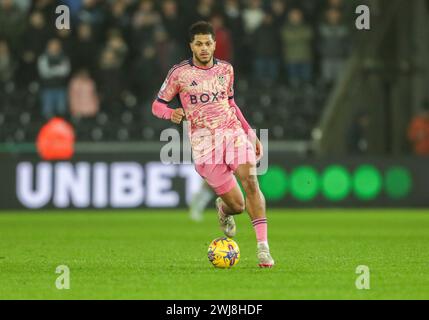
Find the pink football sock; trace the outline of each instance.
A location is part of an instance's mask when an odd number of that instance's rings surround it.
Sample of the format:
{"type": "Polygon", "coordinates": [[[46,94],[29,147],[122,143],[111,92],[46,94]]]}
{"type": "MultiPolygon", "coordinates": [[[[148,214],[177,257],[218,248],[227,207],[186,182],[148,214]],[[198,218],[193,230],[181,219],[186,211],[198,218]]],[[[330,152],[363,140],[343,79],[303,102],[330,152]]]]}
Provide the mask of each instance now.
{"type": "Polygon", "coordinates": [[[265,218],[260,218],[252,221],[253,226],[255,230],[257,240],[258,244],[260,242],[267,242],[267,219],[265,218]]]}

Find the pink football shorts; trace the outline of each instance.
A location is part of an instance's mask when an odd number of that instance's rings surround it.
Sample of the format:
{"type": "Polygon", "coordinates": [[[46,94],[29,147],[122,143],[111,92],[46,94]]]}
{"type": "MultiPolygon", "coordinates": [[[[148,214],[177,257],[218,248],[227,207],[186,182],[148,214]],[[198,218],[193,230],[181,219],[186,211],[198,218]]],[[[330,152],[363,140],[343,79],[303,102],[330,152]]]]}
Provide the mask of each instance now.
{"type": "Polygon", "coordinates": [[[236,181],[234,174],[239,165],[247,163],[256,164],[256,155],[253,146],[250,141],[246,139],[246,144],[239,147],[227,148],[225,147],[221,149],[222,154],[215,157],[215,153],[220,151],[213,150],[211,156],[206,159],[202,162],[195,163],[196,170],[200,175],[209,185],[213,189],[218,196],[226,193],[233,189],[237,182],[236,181]]]}

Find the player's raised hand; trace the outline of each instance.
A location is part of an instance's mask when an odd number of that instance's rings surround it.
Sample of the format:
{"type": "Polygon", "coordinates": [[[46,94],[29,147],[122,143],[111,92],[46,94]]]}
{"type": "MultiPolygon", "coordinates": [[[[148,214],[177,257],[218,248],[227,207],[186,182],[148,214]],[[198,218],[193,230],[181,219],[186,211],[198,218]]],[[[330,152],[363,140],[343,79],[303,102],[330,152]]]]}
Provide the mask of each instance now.
{"type": "Polygon", "coordinates": [[[185,116],[183,108],[178,108],[174,110],[171,116],[171,120],[173,123],[180,124],[184,116],[185,116]]]}

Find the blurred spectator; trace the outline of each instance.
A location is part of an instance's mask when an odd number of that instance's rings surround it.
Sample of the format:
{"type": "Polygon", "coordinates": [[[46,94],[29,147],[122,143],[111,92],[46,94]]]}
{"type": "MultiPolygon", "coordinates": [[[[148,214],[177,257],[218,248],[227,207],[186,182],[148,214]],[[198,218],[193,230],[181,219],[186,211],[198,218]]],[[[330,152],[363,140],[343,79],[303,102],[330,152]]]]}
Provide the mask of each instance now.
{"type": "Polygon", "coordinates": [[[320,25],[319,30],[320,39],[319,40],[319,47],[321,62],[321,75],[324,82],[328,84],[332,84],[342,69],[349,52],[349,32],[346,26],[341,23],[341,12],[337,9],[330,8],[326,12],[326,21],[320,25]]]}
{"type": "Polygon", "coordinates": [[[313,59],[312,44],[314,33],[312,29],[304,20],[302,11],[298,9],[292,9],[289,14],[287,23],[283,26],[282,33],[282,39],[284,54],[284,60],[287,70],[289,82],[294,86],[310,82],[312,75],[312,67],[313,59]]]}
{"type": "Polygon", "coordinates": [[[214,0],[198,0],[198,1],[197,5],[195,9],[196,11],[196,15],[194,18],[195,21],[198,21],[203,20],[208,21],[214,12],[215,2],[214,0]]]}
{"type": "MultiPolygon", "coordinates": [[[[123,0],[121,1],[113,1],[109,12],[108,25],[111,28],[120,30],[121,34],[126,35],[130,33],[131,19],[130,15],[128,12],[128,2],[123,0]]],[[[131,39],[126,39],[129,40],[131,39]]]]}
{"type": "Polygon", "coordinates": [[[216,14],[211,18],[211,22],[215,32],[216,40],[216,47],[215,56],[216,58],[230,62],[232,61],[233,53],[233,46],[230,31],[224,27],[224,17],[220,14],[216,14]]]}
{"type": "Polygon", "coordinates": [[[93,26],[94,27],[97,25],[101,24],[103,19],[103,13],[97,0],[82,0],[81,4],[80,9],[78,13],[79,22],[87,23],[93,26]]]}
{"type": "Polygon", "coordinates": [[[326,0],[326,8],[329,9],[335,9],[341,12],[342,14],[345,10],[345,5],[344,0],[326,0]]]}
{"type": "Polygon", "coordinates": [[[280,29],[282,26],[285,20],[287,15],[286,8],[286,4],[284,0],[274,0],[270,2],[270,7],[273,19],[273,24],[274,24],[276,28],[280,29]]]}
{"type": "Polygon", "coordinates": [[[429,102],[426,102],[423,107],[423,110],[412,119],[409,126],[408,131],[408,138],[411,143],[413,147],[413,150],[416,155],[420,155],[429,156],[429,102]]]}
{"type": "Polygon", "coordinates": [[[57,5],[56,0],[35,0],[37,1],[32,1],[32,5],[30,11],[32,12],[37,11],[41,12],[44,16],[46,20],[46,24],[52,33],[54,28],[57,16],[55,12],[55,9],[57,5]]]}
{"type": "Polygon", "coordinates": [[[255,30],[259,28],[263,21],[265,13],[262,7],[262,0],[249,0],[246,4],[242,11],[243,27],[244,32],[242,52],[241,58],[242,72],[247,75],[250,75],[253,68],[253,55],[252,57],[254,43],[252,37],[255,30]]]}
{"type": "Polygon", "coordinates": [[[262,7],[262,1],[260,0],[249,0],[249,2],[248,7],[244,8],[242,16],[243,16],[244,29],[247,34],[252,34],[262,23],[264,19],[265,13],[262,7]]]}
{"type": "Polygon", "coordinates": [[[70,10],[71,17],[73,21],[75,21],[77,17],[78,13],[81,8],[82,4],[82,0],[61,0],[62,3],[67,6],[70,10]]]}
{"type": "Polygon", "coordinates": [[[161,27],[161,18],[159,13],[155,9],[154,2],[151,0],[142,0],[139,4],[137,11],[134,14],[132,18],[132,35],[133,51],[138,54],[140,51],[148,42],[151,43],[154,41],[155,31],[156,29],[161,27]]]}
{"type": "Polygon", "coordinates": [[[70,114],[74,117],[88,117],[95,116],[99,109],[99,102],[95,82],[90,76],[87,70],[81,69],[73,76],[70,82],[69,87],[69,98],[70,114]]]}
{"type": "Polygon", "coordinates": [[[239,0],[225,0],[223,10],[225,14],[225,25],[228,29],[230,31],[232,44],[233,44],[233,57],[240,57],[240,59],[233,59],[234,66],[237,71],[241,73],[246,73],[245,67],[246,63],[245,58],[244,60],[246,50],[244,38],[244,30],[242,17],[241,12],[240,4],[239,0]]]}
{"type": "Polygon", "coordinates": [[[95,39],[94,40],[92,29],[90,25],[82,23],[78,26],[77,31],[77,36],[75,40],[74,48],[72,57],[73,67],[76,70],[83,68],[89,70],[89,72],[93,74],[96,69],[96,63],[99,51],[99,45],[95,39]]]}
{"type": "Polygon", "coordinates": [[[175,40],[179,42],[187,40],[183,37],[186,36],[186,27],[182,18],[180,17],[177,2],[174,0],[164,0],[161,7],[162,21],[164,27],[170,38],[175,40]]]}
{"type": "Polygon", "coordinates": [[[109,108],[111,108],[120,102],[121,94],[123,90],[123,71],[121,63],[118,58],[114,51],[110,49],[105,49],[101,55],[100,61],[97,73],[97,82],[99,85],[99,89],[101,96],[101,100],[103,105],[109,108]]]}
{"type": "MultiPolygon", "coordinates": [[[[33,0],[30,9],[32,11],[36,10],[39,11],[39,10],[44,11],[49,9],[47,8],[52,8],[52,5],[55,5],[56,0],[33,0]]],[[[76,0],[78,1],[80,2],[82,0],[76,0]]],[[[75,0],[71,0],[71,1],[75,1],[75,0]]]]}
{"type": "Polygon", "coordinates": [[[310,18],[311,18],[310,23],[314,21],[315,22],[316,22],[318,13],[321,12],[321,8],[323,7],[323,0],[295,0],[293,5],[297,5],[303,12],[305,17],[310,18]]]}
{"type": "Polygon", "coordinates": [[[21,36],[25,30],[25,19],[26,17],[23,11],[15,4],[13,0],[0,0],[0,38],[3,38],[7,40],[9,44],[13,49],[17,48],[21,36]]]}
{"type": "Polygon", "coordinates": [[[31,4],[31,0],[14,0],[14,2],[16,5],[22,12],[27,13],[29,11],[31,4]]]}
{"type": "Polygon", "coordinates": [[[21,62],[19,80],[21,84],[25,85],[32,81],[35,81],[37,76],[37,58],[41,55],[45,48],[47,42],[50,37],[50,32],[47,26],[45,17],[41,11],[35,11],[30,14],[28,27],[23,37],[23,42],[21,48],[21,55],[20,53],[21,62]]]}
{"type": "Polygon", "coordinates": [[[224,5],[223,11],[225,15],[226,19],[226,24],[228,28],[231,32],[235,43],[239,41],[244,32],[243,26],[242,13],[239,0],[225,0],[224,5]]]}
{"type": "Polygon", "coordinates": [[[81,7],[77,15],[79,23],[85,23],[90,25],[93,31],[94,36],[97,40],[101,38],[105,20],[105,13],[102,8],[102,2],[98,2],[97,0],[83,0],[81,7]]]}
{"type": "Polygon", "coordinates": [[[120,65],[124,64],[126,60],[128,52],[128,47],[121,34],[116,30],[112,30],[110,34],[109,33],[108,38],[106,42],[106,49],[109,49],[114,52],[115,55],[118,60],[120,65]]]}
{"type": "Polygon", "coordinates": [[[149,44],[143,48],[141,53],[135,62],[132,69],[133,71],[133,89],[137,96],[140,101],[145,101],[153,97],[153,95],[158,87],[158,85],[161,80],[159,76],[159,62],[155,46],[149,44]]]}
{"type": "Polygon", "coordinates": [[[178,58],[179,57],[184,57],[187,49],[188,51],[187,40],[187,26],[182,15],[179,14],[179,9],[176,0],[164,0],[161,7],[162,21],[163,26],[167,35],[169,43],[176,48],[178,58]]]}
{"type": "Polygon", "coordinates": [[[56,32],[56,36],[61,42],[63,49],[64,52],[68,53],[73,51],[74,39],[73,40],[71,29],[58,29],[56,32]]]}
{"type": "Polygon", "coordinates": [[[46,117],[50,117],[56,114],[64,115],[66,112],[66,89],[67,81],[70,71],[70,63],[68,58],[64,53],[62,49],[61,42],[57,39],[53,39],[48,42],[46,52],[39,57],[38,64],[39,75],[41,79],[42,91],[41,90],[42,110],[42,114],[46,117]]]}
{"type": "MultiPolygon", "coordinates": [[[[333,0],[326,0],[325,8],[321,8],[320,12],[325,12],[330,9],[334,9],[338,10],[345,21],[351,21],[355,19],[355,9],[357,5],[355,1],[333,0]]],[[[377,10],[377,6],[376,1],[372,1],[371,9],[371,13],[375,14],[377,10]]]]}
{"type": "Polygon", "coordinates": [[[312,26],[317,25],[317,20],[318,16],[321,11],[321,10],[325,5],[327,0],[284,0],[287,4],[288,8],[296,8],[300,9],[303,15],[305,20],[312,26]]]}
{"type": "Polygon", "coordinates": [[[5,41],[0,40],[0,84],[4,84],[12,80],[13,80],[15,71],[16,69],[16,64],[13,58],[11,53],[7,42],[5,41]]]}
{"type": "Polygon", "coordinates": [[[272,16],[270,14],[266,14],[262,25],[256,29],[252,38],[254,55],[253,59],[254,77],[256,81],[271,84],[278,78],[279,59],[278,61],[279,53],[279,37],[276,26],[274,24],[272,16]]]}
{"type": "Polygon", "coordinates": [[[347,135],[347,150],[349,155],[355,155],[364,154],[368,152],[369,143],[368,139],[369,133],[370,118],[368,112],[360,112],[353,118],[352,123],[348,130],[347,135]]]}
{"type": "MultiPolygon", "coordinates": [[[[155,47],[156,52],[157,64],[159,66],[158,74],[160,73],[163,75],[167,74],[172,65],[176,64],[181,61],[188,57],[182,50],[178,49],[178,44],[173,40],[169,38],[167,33],[161,27],[155,31],[153,43],[148,43],[142,50],[144,51],[148,47],[155,47]]],[[[156,81],[157,76],[152,81],[156,81]]]]}

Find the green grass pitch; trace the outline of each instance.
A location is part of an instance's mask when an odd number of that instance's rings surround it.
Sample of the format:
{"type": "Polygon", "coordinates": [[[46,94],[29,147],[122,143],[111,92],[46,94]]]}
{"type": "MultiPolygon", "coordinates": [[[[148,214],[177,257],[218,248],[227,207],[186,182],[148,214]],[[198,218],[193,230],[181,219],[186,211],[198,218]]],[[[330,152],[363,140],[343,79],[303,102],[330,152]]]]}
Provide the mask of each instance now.
{"type": "Polygon", "coordinates": [[[269,210],[269,234],[271,250],[277,265],[272,269],[257,268],[255,237],[248,216],[244,214],[236,218],[238,229],[236,240],[241,250],[241,260],[234,268],[227,270],[215,269],[209,264],[206,254],[209,241],[221,235],[214,210],[208,210],[202,223],[191,222],[184,211],[71,211],[44,213],[13,212],[0,214],[0,299],[429,299],[429,211],[419,210],[269,210]],[[58,290],[55,286],[56,275],[55,270],[58,265],[67,265],[70,269],[70,290],[58,290]],[[355,286],[357,265],[367,265],[370,270],[370,290],[357,290],[355,286]]]}

